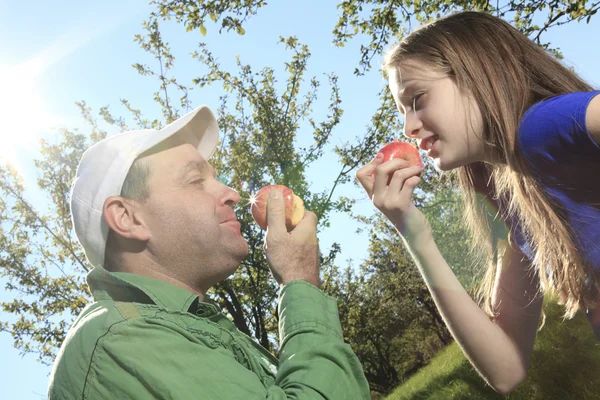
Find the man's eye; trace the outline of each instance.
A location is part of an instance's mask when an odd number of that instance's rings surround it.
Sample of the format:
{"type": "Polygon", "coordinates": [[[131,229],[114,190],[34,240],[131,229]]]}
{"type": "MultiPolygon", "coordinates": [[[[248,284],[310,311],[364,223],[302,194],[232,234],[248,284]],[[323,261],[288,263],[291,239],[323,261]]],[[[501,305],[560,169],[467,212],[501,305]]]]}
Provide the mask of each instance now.
{"type": "Polygon", "coordinates": [[[204,182],[204,179],[199,179],[195,180],[189,183],[194,185],[201,184],[204,182]]]}

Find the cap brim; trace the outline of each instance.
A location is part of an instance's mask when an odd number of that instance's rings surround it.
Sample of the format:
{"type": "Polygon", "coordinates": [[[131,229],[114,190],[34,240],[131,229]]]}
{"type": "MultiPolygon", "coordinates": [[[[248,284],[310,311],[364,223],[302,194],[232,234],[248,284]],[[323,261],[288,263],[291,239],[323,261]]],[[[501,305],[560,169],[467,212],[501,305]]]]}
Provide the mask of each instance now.
{"type": "Polygon", "coordinates": [[[148,138],[142,145],[138,152],[138,156],[151,149],[176,134],[180,135],[184,142],[189,143],[195,146],[202,157],[207,160],[211,157],[215,150],[219,139],[219,133],[217,120],[211,110],[207,106],[202,105],[151,135],[148,138]]]}

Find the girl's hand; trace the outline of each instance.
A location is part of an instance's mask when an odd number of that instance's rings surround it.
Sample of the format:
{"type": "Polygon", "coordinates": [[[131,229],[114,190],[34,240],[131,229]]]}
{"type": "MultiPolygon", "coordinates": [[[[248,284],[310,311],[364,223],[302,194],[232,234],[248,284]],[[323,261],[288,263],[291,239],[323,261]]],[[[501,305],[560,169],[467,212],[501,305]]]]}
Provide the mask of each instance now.
{"type": "Polygon", "coordinates": [[[371,162],[358,170],[356,176],[375,206],[393,223],[399,232],[408,243],[413,243],[417,241],[431,238],[431,229],[430,225],[421,212],[417,209],[412,200],[413,192],[420,181],[419,173],[423,170],[423,165],[412,166],[404,159],[392,159],[382,164],[382,155],[378,154],[371,162]],[[391,180],[388,185],[390,174],[391,180]]]}

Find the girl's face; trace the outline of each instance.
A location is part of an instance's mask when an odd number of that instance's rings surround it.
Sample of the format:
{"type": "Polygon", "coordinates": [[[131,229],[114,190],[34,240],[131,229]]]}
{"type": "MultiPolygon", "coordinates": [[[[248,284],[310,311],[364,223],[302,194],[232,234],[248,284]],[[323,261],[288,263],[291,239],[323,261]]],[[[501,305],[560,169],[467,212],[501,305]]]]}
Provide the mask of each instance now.
{"type": "Polygon", "coordinates": [[[437,71],[418,61],[405,61],[400,66],[389,69],[389,86],[399,111],[404,117],[404,135],[417,140],[420,148],[427,152],[427,156],[433,159],[436,166],[441,170],[446,171],[478,161],[485,161],[482,117],[478,106],[473,98],[459,89],[454,79],[437,71]]]}

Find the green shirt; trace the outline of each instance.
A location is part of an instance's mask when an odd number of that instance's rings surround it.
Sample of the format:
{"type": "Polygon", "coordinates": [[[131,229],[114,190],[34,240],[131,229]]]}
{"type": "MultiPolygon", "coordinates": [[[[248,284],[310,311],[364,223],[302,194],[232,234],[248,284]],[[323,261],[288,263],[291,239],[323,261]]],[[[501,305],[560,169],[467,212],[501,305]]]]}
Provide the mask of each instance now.
{"type": "Polygon", "coordinates": [[[281,290],[278,308],[281,352],[279,360],[240,331],[214,304],[200,301],[197,295],[163,281],[128,273],[111,273],[98,266],[89,273],[87,279],[95,301],[85,308],[71,327],[55,361],[50,379],[48,396],[50,400],[93,399],[244,399],[370,399],[369,388],[358,358],[343,340],[336,302],[313,285],[303,281],[292,281],[281,290]]]}

